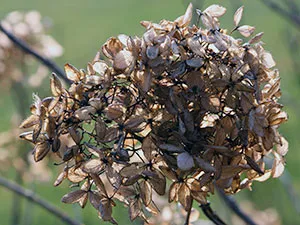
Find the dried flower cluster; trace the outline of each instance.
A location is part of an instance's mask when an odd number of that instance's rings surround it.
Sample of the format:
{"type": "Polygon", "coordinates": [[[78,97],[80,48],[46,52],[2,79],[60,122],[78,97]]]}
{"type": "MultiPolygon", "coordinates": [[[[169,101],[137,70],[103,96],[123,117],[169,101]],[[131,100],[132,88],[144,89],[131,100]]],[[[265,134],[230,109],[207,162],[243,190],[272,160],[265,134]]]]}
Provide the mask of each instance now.
{"type": "MultiPolygon", "coordinates": [[[[81,189],[70,192],[61,199],[66,203],[79,203],[83,208],[88,201],[97,209],[102,219],[117,224],[112,215],[112,209],[117,199],[128,207],[131,221],[139,216],[146,220],[146,212],[157,213],[158,209],[152,197],[153,192],[163,196],[167,190],[169,202],[179,202],[186,211],[191,210],[193,201],[205,204],[210,193],[214,194],[214,185],[231,195],[245,188],[249,188],[254,180],[263,181],[271,176],[278,177],[284,169],[284,156],[287,152],[287,142],[278,132],[278,126],[288,118],[277,101],[280,96],[280,80],[278,71],[271,68],[276,66],[270,53],[265,51],[260,41],[262,33],[257,34],[245,43],[240,39],[236,39],[220,28],[219,19],[227,9],[214,4],[203,11],[196,10],[204,27],[190,26],[193,6],[189,5],[185,14],[177,18],[174,22],[163,20],[158,24],[145,21],[140,23],[147,29],[141,38],[122,35],[110,39],[102,46],[102,52],[108,61],[100,61],[100,52],[87,67],[87,71],[77,69],[69,64],[65,65],[66,75],[73,83],[69,89],[65,89],[55,73],[51,79],[51,88],[53,96],[41,99],[35,95],[35,101],[31,108],[32,115],[21,124],[21,128],[32,128],[20,136],[36,145],[33,152],[35,161],[42,160],[50,151],[56,153],[66,166],[55,182],[57,186],[65,179],[79,185],[81,189]],[[266,155],[274,161],[272,169],[265,167],[264,159],[266,155]],[[167,179],[171,183],[167,189],[167,179]]],[[[254,27],[239,24],[243,11],[241,6],[234,15],[235,31],[246,37],[252,35],[254,27]]]]}
{"type": "MultiPolygon", "coordinates": [[[[42,22],[43,20],[39,12],[35,11],[23,12],[15,11],[8,14],[1,22],[2,26],[19,38],[29,44],[31,48],[41,53],[48,58],[53,58],[61,56],[63,52],[62,47],[50,36],[46,34],[47,24],[42,22]]],[[[5,86],[13,81],[20,81],[24,82],[24,73],[29,73],[25,68],[33,64],[30,57],[12,43],[4,33],[0,33],[0,82],[5,86]]],[[[43,66],[39,66],[36,71],[36,73],[31,75],[32,78],[28,81],[32,86],[36,86],[40,84],[42,78],[48,75],[47,69],[43,66]]]]}

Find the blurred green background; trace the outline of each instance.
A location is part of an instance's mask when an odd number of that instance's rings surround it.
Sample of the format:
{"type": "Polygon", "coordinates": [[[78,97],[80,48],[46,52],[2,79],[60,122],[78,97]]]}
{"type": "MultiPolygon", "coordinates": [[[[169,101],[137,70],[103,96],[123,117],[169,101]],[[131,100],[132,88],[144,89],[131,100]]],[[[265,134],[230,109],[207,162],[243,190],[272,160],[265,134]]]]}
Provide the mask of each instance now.
{"type": "MultiPolygon", "coordinates": [[[[163,19],[173,20],[184,13],[188,2],[180,0],[109,0],[53,0],[49,1],[31,0],[1,0],[0,7],[0,19],[12,10],[29,10],[34,9],[40,11],[42,15],[52,19],[53,25],[49,33],[64,47],[64,55],[55,61],[61,66],[68,62],[79,68],[86,68],[87,62],[92,60],[95,54],[109,37],[123,33],[133,35],[141,35],[145,29],[138,23],[142,20],[149,20],[157,22],[163,19]]],[[[256,27],[256,33],[263,31],[264,35],[265,48],[271,52],[276,62],[281,75],[282,96],[281,101],[289,115],[289,121],[281,127],[281,131],[289,142],[289,152],[286,158],[287,164],[286,168],[289,170],[296,193],[300,196],[300,152],[298,148],[300,141],[299,133],[300,121],[300,103],[299,99],[300,93],[300,68],[294,68],[294,62],[300,61],[300,53],[292,49],[290,40],[297,34],[299,38],[300,30],[258,1],[217,0],[213,1],[193,0],[194,6],[200,6],[204,9],[211,4],[216,3],[227,7],[227,13],[221,18],[222,28],[233,29],[233,14],[240,5],[245,5],[243,24],[248,24],[256,27]]],[[[275,208],[279,214],[284,225],[291,225],[300,224],[300,218],[289,198],[284,186],[278,179],[271,179],[263,183],[255,183],[252,192],[246,190],[236,196],[239,201],[252,200],[257,209],[275,208]]],[[[35,191],[46,199],[53,203],[74,218],[81,220],[86,224],[104,224],[97,216],[96,211],[89,206],[81,211],[78,207],[61,203],[60,199],[68,190],[67,183],[55,189],[52,185],[55,175],[51,179],[51,183],[35,184],[25,184],[29,188],[34,187],[35,191]]],[[[22,219],[24,223],[29,220],[32,225],[42,224],[46,225],[63,223],[37,206],[28,204],[22,199],[21,208],[25,214],[22,219]],[[30,218],[26,218],[26,212],[33,211],[30,218]]],[[[11,115],[16,109],[10,92],[0,90],[0,131],[9,130],[11,115]]],[[[0,211],[1,225],[10,224],[10,218],[12,194],[0,187],[0,211]]],[[[229,211],[218,199],[218,195],[211,198],[213,207],[225,218],[229,211]]],[[[130,224],[127,213],[127,209],[121,207],[113,214],[121,224],[130,224]]],[[[43,86],[31,91],[38,92],[41,97],[47,96],[50,92],[47,78],[43,86]]],[[[14,172],[12,168],[6,175],[10,178],[14,177],[14,172]]],[[[57,170],[56,166],[52,166],[53,170],[57,170]]]]}

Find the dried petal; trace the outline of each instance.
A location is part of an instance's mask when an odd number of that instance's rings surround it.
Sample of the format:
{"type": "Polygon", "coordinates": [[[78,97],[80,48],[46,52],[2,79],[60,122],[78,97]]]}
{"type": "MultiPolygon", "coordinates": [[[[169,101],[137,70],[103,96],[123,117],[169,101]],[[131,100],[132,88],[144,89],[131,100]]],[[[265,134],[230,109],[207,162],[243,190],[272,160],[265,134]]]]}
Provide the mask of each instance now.
{"type": "Polygon", "coordinates": [[[65,67],[64,67],[67,78],[72,81],[77,82],[80,80],[80,74],[79,70],[78,70],[73,66],[70,64],[66,64],[65,67]]]}
{"type": "Polygon", "coordinates": [[[240,33],[242,35],[245,37],[249,37],[254,31],[255,29],[256,28],[248,25],[244,25],[237,28],[237,29],[240,33]]]}
{"type": "Polygon", "coordinates": [[[87,191],[81,190],[77,190],[73,191],[63,196],[61,200],[64,204],[65,203],[69,204],[78,202],[85,196],[86,192],[87,191]]]}
{"type": "Polygon", "coordinates": [[[238,9],[237,10],[234,15],[234,23],[237,28],[241,20],[243,14],[244,6],[242,6],[238,9]]]}
{"type": "Polygon", "coordinates": [[[226,8],[223,7],[219,5],[214,4],[210,6],[204,10],[204,13],[208,13],[210,16],[215,17],[220,17],[226,13],[226,8]]]}

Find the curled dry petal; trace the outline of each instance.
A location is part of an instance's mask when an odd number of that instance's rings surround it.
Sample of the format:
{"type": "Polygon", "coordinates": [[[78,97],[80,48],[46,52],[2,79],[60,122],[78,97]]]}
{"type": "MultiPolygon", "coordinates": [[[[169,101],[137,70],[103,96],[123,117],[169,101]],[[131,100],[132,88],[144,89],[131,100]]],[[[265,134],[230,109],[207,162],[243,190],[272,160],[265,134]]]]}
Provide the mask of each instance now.
{"type": "Polygon", "coordinates": [[[46,142],[41,142],[37,143],[33,151],[34,156],[34,160],[37,162],[43,159],[47,154],[50,150],[50,145],[49,143],[45,141],[46,142]]]}
{"type": "Polygon", "coordinates": [[[55,96],[59,96],[61,95],[63,91],[61,82],[55,73],[52,73],[52,76],[50,80],[50,87],[53,95],[55,96]]]}
{"type": "Polygon", "coordinates": [[[100,76],[104,76],[106,73],[108,69],[108,65],[103,61],[100,60],[98,61],[93,62],[93,65],[92,66],[94,71],[100,75],[100,76]]]}
{"type": "Polygon", "coordinates": [[[64,68],[65,70],[66,75],[68,79],[74,82],[78,82],[80,79],[80,74],[79,70],[75,68],[75,67],[70,64],[66,64],[64,68]]]}

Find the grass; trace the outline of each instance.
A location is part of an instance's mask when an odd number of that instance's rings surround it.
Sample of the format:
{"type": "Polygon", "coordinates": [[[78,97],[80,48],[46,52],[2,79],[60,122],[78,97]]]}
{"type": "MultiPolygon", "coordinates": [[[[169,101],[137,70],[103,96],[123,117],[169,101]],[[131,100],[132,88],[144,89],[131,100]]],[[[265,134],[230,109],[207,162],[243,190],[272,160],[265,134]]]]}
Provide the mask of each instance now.
{"type": "MultiPolygon", "coordinates": [[[[28,0],[24,1],[18,0],[1,0],[0,18],[4,17],[7,13],[13,10],[27,10],[36,9],[44,16],[51,18],[54,25],[50,33],[64,46],[65,54],[56,61],[61,66],[68,62],[79,68],[85,68],[88,61],[92,60],[95,54],[110,36],[115,36],[122,33],[134,35],[141,35],[144,30],[138,23],[142,20],[149,20],[157,22],[162,19],[174,19],[183,13],[187,4],[187,1],[161,0],[146,1],[142,0],[105,1],[101,0],[90,0],[86,1],[76,0],[69,1],[65,0],[60,1],[56,0],[48,1],[28,0]]],[[[287,156],[287,166],[293,177],[293,182],[296,187],[300,187],[300,177],[298,176],[300,153],[297,149],[300,143],[298,131],[300,124],[299,115],[300,103],[298,99],[300,95],[300,81],[292,67],[292,60],[300,60],[290,58],[289,41],[290,33],[296,33],[295,28],[282,18],[262,5],[259,1],[244,1],[215,0],[214,2],[227,7],[228,12],[220,22],[230,30],[233,26],[232,20],[234,11],[241,5],[245,5],[244,16],[242,23],[256,26],[256,32],[266,32],[262,40],[266,43],[265,48],[271,51],[281,73],[283,97],[281,101],[290,117],[289,122],[282,126],[281,131],[290,143],[290,150],[287,156]]],[[[277,209],[282,219],[283,224],[288,225],[300,224],[300,219],[291,205],[286,193],[278,180],[271,180],[264,183],[255,184],[253,193],[245,191],[238,195],[239,199],[249,198],[255,202],[256,207],[262,209],[273,207],[277,209]]],[[[55,188],[48,184],[36,184],[36,192],[73,217],[80,218],[87,224],[105,224],[98,220],[95,210],[90,207],[82,211],[75,207],[60,203],[60,198],[69,190],[66,186],[55,188]]],[[[13,98],[10,91],[2,87],[0,102],[0,131],[9,129],[11,116],[15,110],[13,98]]],[[[11,193],[0,188],[0,210],[1,224],[10,224],[11,193]]],[[[41,220],[45,225],[62,224],[37,206],[29,205],[34,212],[30,224],[35,225],[40,224],[41,220]]],[[[123,224],[130,224],[126,211],[127,209],[119,208],[114,215],[123,224]]],[[[33,91],[37,92],[42,96],[47,96],[50,92],[47,80],[42,87],[33,91]]],[[[216,202],[218,209],[223,208],[214,196],[211,201],[216,202]]],[[[25,211],[28,204],[23,201],[22,206],[25,211]]],[[[204,5],[208,6],[212,1],[205,1],[204,5]]],[[[199,2],[194,1],[197,5],[199,2]]]]}

